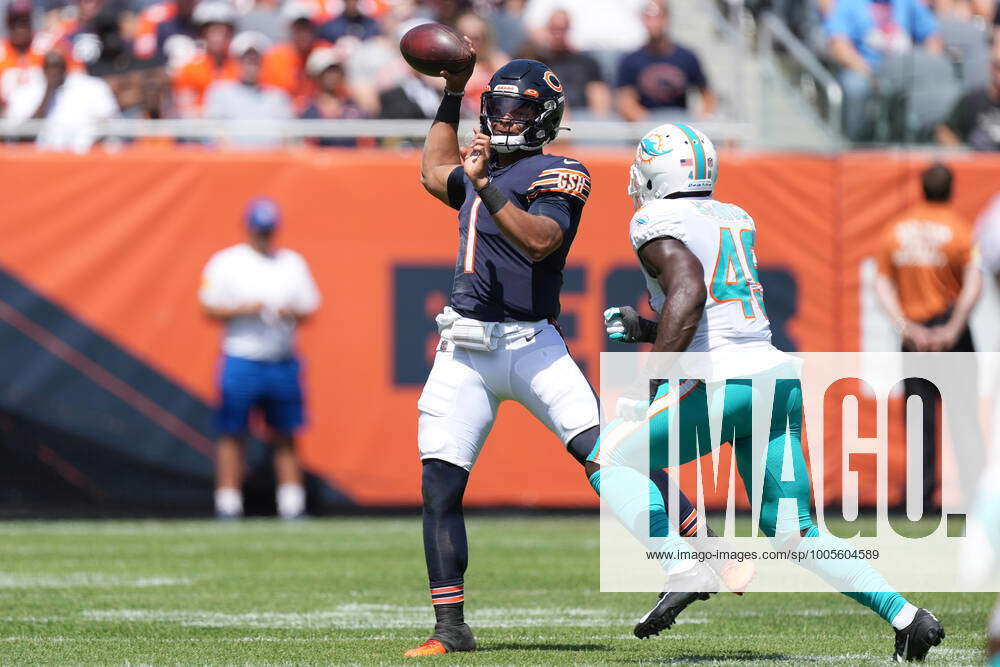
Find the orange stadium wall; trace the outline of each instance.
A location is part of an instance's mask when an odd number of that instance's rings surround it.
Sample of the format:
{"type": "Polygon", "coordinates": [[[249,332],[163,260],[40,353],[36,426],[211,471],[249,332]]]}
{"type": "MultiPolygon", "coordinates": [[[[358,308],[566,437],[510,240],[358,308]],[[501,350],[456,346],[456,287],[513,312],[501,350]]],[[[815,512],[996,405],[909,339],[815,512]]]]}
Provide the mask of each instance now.
{"type": "MultiPolygon", "coordinates": [[[[304,463],[354,503],[366,506],[411,506],[419,502],[419,468],[416,449],[416,401],[436,343],[433,317],[445,302],[456,251],[456,221],[454,213],[424,193],[418,181],[418,154],[339,151],[265,154],[215,153],[182,150],[63,156],[15,150],[0,155],[0,196],[5,203],[0,223],[0,267],[195,396],[212,402],[220,330],[201,315],[196,297],[202,267],[213,251],[242,240],[241,212],[250,196],[276,197],[285,215],[280,242],[301,251],[310,263],[325,300],[320,313],[302,331],[300,348],[305,361],[309,424],[299,444],[304,463]]],[[[926,161],[914,157],[864,153],[830,157],[788,154],[723,156],[718,197],[741,204],[758,222],[758,253],[776,339],[785,348],[805,351],[855,350],[859,344],[859,261],[872,254],[881,225],[918,198],[917,174],[926,161]]],[[[572,351],[596,386],[600,352],[606,348],[599,316],[606,305],[627,302],[643,305],[642,285],[626,235],[631,206],[625,192],[629,155],[618,153],[572,153],[589,166],[594,188],[568,263],[561,321],[572,351]]],[[[580,470],[554,438],[519,406],[507,403],[472,476],[467,502],[481,506],[592,507],[596,502],[580,470]]],[[[972,218],[1000,186],[1000,159],[957,160],[956,206],[972,218]]],[[[840,474],[833,456],[827,465],[828,485],[840,474]]],[[[208,440],[201,434],[193,446],[204,448],[208,440]]]]}

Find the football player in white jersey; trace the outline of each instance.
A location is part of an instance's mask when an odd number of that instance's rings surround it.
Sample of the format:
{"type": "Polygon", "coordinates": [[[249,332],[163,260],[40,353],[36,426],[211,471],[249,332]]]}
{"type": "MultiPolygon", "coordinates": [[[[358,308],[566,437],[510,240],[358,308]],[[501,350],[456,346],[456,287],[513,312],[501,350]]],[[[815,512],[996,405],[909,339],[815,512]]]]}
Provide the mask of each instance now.
{"type": "MultiPolygon", "coordinates": [[[[655,128],[640,141],[630,173],[629,194],[636,210],[630,224],[630,238],[647,282],[651,306],[659,315],[658,321],[643,320],[629,307],[609,308],[604,315],[609,338],[623,342],[650,342],[659,353],[710,352],[715,376],[708,381],[730,378],[772,378],[776,400],[788,407],[789,425],[773,428],[766,453],[759,528],[782,549],[847,549],[848,543],[819,531],[810,513],[810,482],[801,444],[801,391],[798,381],[778,379],[798,376],[788,371],[788,357],[773,347],[754,250],[756,229],[753,219],[742,208],[712,198],[718,174],[718,156],[712,142],[700,131],[684,124],[666,124],[655,128]],[[796,499],[797,513],[778,512],[778,499],[796,499]],[[791,482],[782,473],[788,441],[794,475],[791,482]]],[[[891,587],[865,560],[802,560],[798,562],[891,623],[895,630],[895,660],[921,660],[944,636],[944,629],[932,614],[911,604],[891,587]]],[[[725,417],[732,427],[731,440],[741,478],[751,498],[752,457],[751,428],[745,407],[752,399],[751,383],[722,383],[725,417]]],[[[716,390],[697,380],[686,380],[678,387],[660,386],[653,395],[636,400],[650,427],[639,446],[666,441],[669,410],[691,396],[704,398],[716,390]]],[[[687,581],[684,590],[666,592],[636,626],[636,635],[647,636],[670,626],[679,612],[696,599],[708,599],[687,581]]],[[[636,422],[619,418],[607,426],[590,458],[604,466],[627,465],[623,457],[636,440],[636,422]]],[[[682,439],[679,444],[681,465],[704,452],[682,439]]],[[[650,451],[650,470],[667,467],[666,452],[650,451]]],[[[619,415],[628,415],[629,401],[620,402],[619,415]]]]}

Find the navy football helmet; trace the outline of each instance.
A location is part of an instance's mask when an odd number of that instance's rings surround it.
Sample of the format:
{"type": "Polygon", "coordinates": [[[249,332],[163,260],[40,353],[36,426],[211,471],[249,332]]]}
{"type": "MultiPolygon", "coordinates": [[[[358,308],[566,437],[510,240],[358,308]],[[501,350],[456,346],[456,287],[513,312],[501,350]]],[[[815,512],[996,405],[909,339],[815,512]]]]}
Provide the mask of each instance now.
{"type": "Polygon", "coordinates": [[[513,152],[517,150],[536,150],[557,137],[565,106],[565,98],[560,81],[548,66],[539,61],[524,59],[512,60],[495,72],[481,98],[480,126],[482,132],[491,137],[491,145],[497,152],[513,152]]]}

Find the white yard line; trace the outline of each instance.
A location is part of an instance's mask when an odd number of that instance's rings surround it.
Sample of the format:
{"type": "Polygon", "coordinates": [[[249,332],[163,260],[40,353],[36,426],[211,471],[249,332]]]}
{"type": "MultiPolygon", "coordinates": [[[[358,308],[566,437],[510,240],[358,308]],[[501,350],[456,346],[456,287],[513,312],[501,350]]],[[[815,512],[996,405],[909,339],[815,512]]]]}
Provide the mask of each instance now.
{"type": "Polygon", "coordinates": [[[189,585],[195,582],[190,578],[166,577],[126,577],[95,573],[77,573],[61,575],[49,574],[17,574],[0,572],[0,589],[65,588],[91,587],[102,588],[139,588],[189,585]]]}
{"type": "MultiPolygon", "coordinates": [[[[231,613],[191,610],[152,610],[130,609],[89,610],[82,613],[84,619],[97,622],[175,623],[184,626],[313,629],[329,628],[344,629],[357,629],[422,628],[433,622],[432,611],[428,605],[408,606],[351,603],[339,605],[329,610],[296,613],[271,611],[247,613],[231,613]]],[[[575,608],[549,608],[529,607],[480,610],[467,614],[468,621],[476,627],[488,628],[567,627],[593,627],[605,624],[632,624],[635,618],[611,613],[601,609],[575,608]]],[[[690,619],[691,623],[702,623],[708,620],[690,619]]]]}

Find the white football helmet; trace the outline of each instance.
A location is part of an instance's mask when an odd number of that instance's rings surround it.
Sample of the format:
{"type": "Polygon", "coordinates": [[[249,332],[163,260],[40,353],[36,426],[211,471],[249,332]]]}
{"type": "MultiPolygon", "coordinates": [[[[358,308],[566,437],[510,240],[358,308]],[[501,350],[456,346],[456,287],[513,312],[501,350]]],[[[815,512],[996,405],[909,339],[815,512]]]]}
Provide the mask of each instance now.
{"type": "Polygon", "coordinates": [[[718,157],[715,147],[706,135],[699,130],[684,124],[664,124],[653,129],[642,138],[636,150],[635,158],[630,170],[630,180],[628,191],[636,210],[651,200],[661,199],[675,193],[699,193],[707,196],[713,192],[718,174],[718,157]]]}

